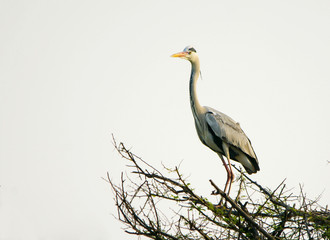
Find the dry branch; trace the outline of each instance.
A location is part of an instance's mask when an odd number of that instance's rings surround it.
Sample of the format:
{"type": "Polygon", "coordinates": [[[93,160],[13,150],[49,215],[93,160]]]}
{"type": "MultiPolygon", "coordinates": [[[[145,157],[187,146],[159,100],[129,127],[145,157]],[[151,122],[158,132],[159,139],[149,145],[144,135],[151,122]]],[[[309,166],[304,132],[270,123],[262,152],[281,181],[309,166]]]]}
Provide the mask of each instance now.
{"type": "Polygon", "coordinates": [[[184,239],[204,239],[208,240],[217,239],[329,239],[330,233],[330,211],[326,208],[318,206],[316,201],[308,200],[302,190],[298,196],[288,192],[284,181],[272,192],[251,179],[239,169],[235,168],[240,173],[240,185],[235,200],[226,195],[211,179],[210,183],[215,189],[214,194],[220,194],[227,203],[219,205],[211,202],[206,198],[198,195],[182,175],[177,167],[173,170],[167,176],[134,154],[121,143],[117,144],[114,139],[114,145],[121,157],[129,161],[133,175],[126,178],[122,175],[119,185],[115,185],[108,173],[107,180],[110,184],[114,194],[118,213],[118,220],[124,223],[126,227],[125,231],[130,234],[141,235],[153,239],[171,239],[175,240],[184,239]],[[256,192],[252,197],[248,192],[256,192]]]}

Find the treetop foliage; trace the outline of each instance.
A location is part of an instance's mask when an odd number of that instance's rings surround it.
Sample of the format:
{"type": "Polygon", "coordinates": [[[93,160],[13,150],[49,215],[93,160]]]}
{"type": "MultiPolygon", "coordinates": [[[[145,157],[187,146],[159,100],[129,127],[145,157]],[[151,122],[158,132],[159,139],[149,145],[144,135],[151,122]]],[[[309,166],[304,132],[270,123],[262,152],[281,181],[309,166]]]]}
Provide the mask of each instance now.
{"type": "Polygon", "coordinates": [[[125,176],[122,172],[120,182],[117,186],[109,175],[105,180],[110,183],[113,192],[118,214],[117,218],[124,224],[127,233],[159,240],[164,239],[180,240],[185,239],[203,239],[207,240],[218,239],[330,239],[330,209],[318,205],[317,200],[312,201],[306,198],[300,185],[300,195],[295,195],[288,190],[284,180],[273,190],[267,188],[254,181],[240,169],[234,167],[238,172],[239,188],[234,199],[227,195],[210,179],[210,183],[214,190],[211,194],[219,196],[222,201],[215,203],[198,194],[187,180],[182,175],[178,167],[171,169],[164,167],[163,172],[155,168],[128,150],[123,143],[117,144],[114,138],[114,145],[120,156],[129,163],[128,167],[133,171],[125,176]]]}

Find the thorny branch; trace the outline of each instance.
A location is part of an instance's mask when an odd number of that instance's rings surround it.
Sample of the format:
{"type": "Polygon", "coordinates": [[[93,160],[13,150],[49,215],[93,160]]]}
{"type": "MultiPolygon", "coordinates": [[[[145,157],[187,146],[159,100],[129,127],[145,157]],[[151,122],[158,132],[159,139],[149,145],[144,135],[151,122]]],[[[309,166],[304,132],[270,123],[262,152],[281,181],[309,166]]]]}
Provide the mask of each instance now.
{"type": "Polygon", "coordinates": [[[171,239],[175,240],[188,239],[275,239],[329,239],[330,233],[330,211],[318,205],[316,201],[308,200],[300,187],[300,195],[296,196],[286,190],[285,179],[273,192],[254,181],[239,169],[235,167],[240,175],[239,189],[235,200],[227,195],[210,179],[211,184],[215,190],[213,194],[219,195],[227,201],[222,206],[211,202],[206,198],[198,195],[182,175],[177,167],[173,170],[167,176],[134,154],[121,143],[117,144],[113,138],[114,145],[120,156],[130,162],[134,179],[130,177],[121,175],[121,185],[115,185],[108,174],[105,180],[109,182],[114,193],[118,214],[118,220],[124,223],[126,233],[143,236],[153,239],[171,239]],[[253,199],[250,193],[253,192],[253,199]]]}

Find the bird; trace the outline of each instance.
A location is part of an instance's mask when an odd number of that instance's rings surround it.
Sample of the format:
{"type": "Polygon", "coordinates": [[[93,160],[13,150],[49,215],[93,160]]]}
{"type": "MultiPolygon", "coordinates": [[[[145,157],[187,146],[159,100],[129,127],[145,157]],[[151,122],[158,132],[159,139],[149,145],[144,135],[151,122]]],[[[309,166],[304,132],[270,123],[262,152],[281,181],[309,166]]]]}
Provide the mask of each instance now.
{"type": "Polygon", "coordinates": [[[232,183],[234,178],[234,174],[231,165],[231,160],[239,162],[249,174],[255,173],[260,170],[258,159],[253,148],[250,140],[241,128],[240,124],[227,115],[210,107],[205,106],[201,106],[197,97],[196,84],[200,76],[200,61],[195,48],[191,46],[186,46],[182,52],[176,53],[170,56],[187,60],[191,63],[191,71],[189,85],[190,103],[197,133],[199,138],[202,143],[218,154],[227,172],[227,178],[224,189],[224,192],[229,195],[232,183]],[[224,156],[227,160],[227,163],[224,158],[224,156]]]}

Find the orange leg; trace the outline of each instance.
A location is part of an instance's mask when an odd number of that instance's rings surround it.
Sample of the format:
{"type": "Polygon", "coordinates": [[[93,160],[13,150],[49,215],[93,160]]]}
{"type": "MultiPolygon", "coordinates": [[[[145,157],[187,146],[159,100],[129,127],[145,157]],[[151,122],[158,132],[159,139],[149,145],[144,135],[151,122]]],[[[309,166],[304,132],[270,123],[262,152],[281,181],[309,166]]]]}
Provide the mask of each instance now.
{"type": "MultiPolygon", "coordinates": [[[[227,179],[226,188],[229,181],[229,186],[227,194],[229,197],[229,195],[231,188],[232,183],[234,178],[234,174],[231,166],[230,159],[229,148],[227,144],[223,142],[223,149],[228,162],[228,166],[225,166],[227,171],[227,179]]],[[[225,165],[225,162],[222,156],[222,160],[225,165]]]]}
{"type": "Polygon", "coordinates": [[[229,157],[227,160],[228,160],[229,170],[230,168],[230,175],[229,173],[230,177],[229,175],[230,178],[229,187],[227,195],[229,196],[229,195],[231,188],[232,183],[234,179],[234,173],[233,173],[230,161],[229,157]]]}
{"type": "Polygon", "coordinates": [[[230,183],[229,186],[229,192],[231,187],[231,182],[232,176],[231,178],[232,174],[231,176],[232,172],[230,168],[229,168],[225,160],[221,154],[218,154],[220,158],[222,161],[227,173],[227,178],[226,183],[224,188],[224,192],[226,193],[228,185],[228,183],[230,183]]]}

